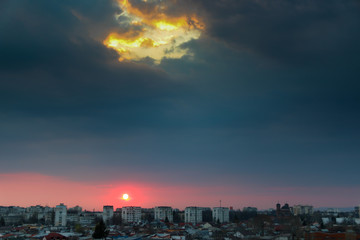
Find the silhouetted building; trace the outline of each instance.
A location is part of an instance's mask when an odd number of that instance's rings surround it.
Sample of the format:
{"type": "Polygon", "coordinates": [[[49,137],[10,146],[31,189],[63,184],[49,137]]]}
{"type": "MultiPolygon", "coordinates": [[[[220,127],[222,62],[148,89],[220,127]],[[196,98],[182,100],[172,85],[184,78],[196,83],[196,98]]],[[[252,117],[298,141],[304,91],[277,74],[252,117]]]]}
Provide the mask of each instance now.
{"type": "Polygon", "coordinates": [[[103,215],[103,221],[107,224],[109,224],[111,221],[113,217],[114,213],[114,211],[113,206],[103,206],[103,212],[102,217],[103,215]]]}
{"type": "Polygon", "coordinates": [[[360,206],[355,206],[354,209],[355,217],[358,218],[360,217],[360,206]]]}
{"type": "Polygon", "coordinates": [[[98,215],[98,213],[97,212],[93,212],[85,211],[81,213],[79,217],[79,223],[82,225],[90,225],[94,224],[98,215]]]}
{"type": "Polygon", "coordinates": [[[243,212],[255,212],[256,213],[258,209],[255,207],[244,207],[243,210],[243,212]]]}
{"type": "Polygon", "coordinates": [[[281,207],[280,203],[279,203],[277,204],[276,205],[276,216],[278,217],[282,217],[291,216],[292,214],[288,203],[286,203],[281,207]]]}

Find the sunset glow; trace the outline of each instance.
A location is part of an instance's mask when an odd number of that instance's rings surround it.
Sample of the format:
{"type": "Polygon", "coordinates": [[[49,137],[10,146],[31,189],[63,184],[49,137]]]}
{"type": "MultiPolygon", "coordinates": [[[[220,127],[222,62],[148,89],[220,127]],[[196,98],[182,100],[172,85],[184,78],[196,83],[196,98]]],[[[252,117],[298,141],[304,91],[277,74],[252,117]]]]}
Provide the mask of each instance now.
{"type": "MultiPolygon", "coordinates": [[[[113,205],[115,208],[127,205],[126,194],[131,201],[131,205],[149,208],[156,206],[167,205],[182,209],[190,205],[217,206],[220,195],[223,204],[227,206],[232,206],[238,208],[249,205],[255,205],[260,208],[271,208],[278,199],[287,199],[288,203],[307,202],[311,201],[316,207],[324,203],[331,205],[339,205],[338,199],[327,197],[332,195],[333,188],[323,188],[320,190],[317,188],[302,187],[292,188],[261,188],[261,195],[258,191],[259,187],[249,186],[230,185],[228,186],[214,185],[206,187],[202,187],[191,184],[182,184],[175,187],[161,183],[129,182],[125,183],[117,182],[98,184],[87,183],[76,181],[72,181],[61,178],[32,173],[19,173],[17,174],[0,174],[0,191],[3,195],[1,200],[0,205],[11,205],[28,206],[40,204],[43,205],[54,206],[62,202],[69,206],[79,205],[88,210],[97,209],[101,209],[103,205],[113,205]],[[129,192],[118,195],[125,189],[129,192]],[[24,200],[23,195],[29,196],[24,200]],[[38,196],[43,196],[40,200],[38,196]],[[31,184],[32,188],[28,187],[31,184]]],[[[342,204],[351,204],[353,199],[358,197],[358,193],[355,188],[336,188],[336,191],[340,192],[344,195],[349,196],[342,204]]]]}
{"type": "Polygon", "coordinates": [[[117,16],[119,24],[124,24],[128,27],[128,31],[120,33],[114,32],[110,33],[103,42],[106,46],[115,50],[120,54],[119,61],[130,60],[137,61],[149,57],[155,60],[155,63],[159,63],[162,58],[179,58],[191,53],[186,49],[179,46],[193,39],[198,39],[205,27],[201,20],[195,15],[170,16],[165,13],[167,9],[166,1],[156,1],[157,4],[152,11],[145,11],[145,6],[150,2],[142,1],[143,10],[141,7],[132,5],[131,1],[123,0],[118,3],[123,12],[117,16]]]}

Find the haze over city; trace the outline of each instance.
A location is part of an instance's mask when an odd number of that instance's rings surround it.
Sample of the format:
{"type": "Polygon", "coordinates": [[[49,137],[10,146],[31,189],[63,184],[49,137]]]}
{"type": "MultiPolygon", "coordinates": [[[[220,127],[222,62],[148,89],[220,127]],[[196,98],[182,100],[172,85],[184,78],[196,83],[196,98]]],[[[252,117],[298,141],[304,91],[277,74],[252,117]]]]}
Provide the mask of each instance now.
{"type": "Polygon", "coordinates": [[[355,0],[343,1],[322,0],[318,1],[215,0],[96,0],[58,1],[4,0],[0,5],[0,206],[29,206],[38,204],[52,206],[64,203],[70,207],[77,205],[89,210],[101,210],[103,205],[152,207],[164,205],[183,209],[187,206],[217,207],[221,199],[224,206],[240,209],[246,206],[255,206],[259,209],[273,208],[277,202],[294,204],[308,204],[317,207],[352,207],[360,204],[360,110],[360,44],[360,2],[355,0]],[[128,202],[121,199],[124,193],[129,194],[128,202]]]}

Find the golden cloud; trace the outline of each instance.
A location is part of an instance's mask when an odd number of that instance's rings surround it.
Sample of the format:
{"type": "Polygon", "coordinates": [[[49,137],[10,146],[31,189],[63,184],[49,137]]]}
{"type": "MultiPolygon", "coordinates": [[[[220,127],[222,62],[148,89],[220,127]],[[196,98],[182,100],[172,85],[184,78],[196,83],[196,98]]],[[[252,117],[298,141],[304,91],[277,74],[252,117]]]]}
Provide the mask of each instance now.
{"type": "Polygon", "coordinates": [[[153,58],[158,64],[162,58],[180,58],[188,53],[188,50],[179,47],[183,44],[193,39],[198,39],[205,27],[201,20],[194,14],[189,15],[173,16],[166,14],[167,6],[174,3],[166,0],[154,0],[150,1],[142,0],[140,7],[131,3],[131,0],[118,0],[118,3],[123,12],[118,18],[125,19],[129,26],[141,29],[141,31],[130,30],[124,33],[111,32],[103,42],[108,47],[114,49],[120,54],[119,61],[130,60],[136,61],[148,57],[153,58]]]}

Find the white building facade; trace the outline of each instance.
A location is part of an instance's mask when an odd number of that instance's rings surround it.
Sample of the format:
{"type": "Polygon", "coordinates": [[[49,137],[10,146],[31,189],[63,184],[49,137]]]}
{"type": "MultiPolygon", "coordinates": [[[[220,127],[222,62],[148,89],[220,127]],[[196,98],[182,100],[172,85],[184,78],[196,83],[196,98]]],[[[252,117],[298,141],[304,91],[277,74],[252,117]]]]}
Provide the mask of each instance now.
{"type": "Polygon", "coordinates": [[[67,222],[67,206],[62,203],[61,204],[56,206],[55,209],[55,216],[54,225],[57,226],[66,226],[67,222]]]}
{"type": "Polygon", "coordinates": [[[186,207],[185,210],[185,223],[189,223],[196,224],[201,223],[203,220],[202,214],[204,209],[205,208],[199,207],[186,207]]]}
{"type": "Polygon", "coordinates": [[[172,208],[167,206],[159,206],[154,208],[154,219],[157,221],[166,221],[167,218],[169,222],[173,222],[173,215],[172,208]]]}
{"type": "Polygon", "coordinates": [[[313,206],[307,205],[294,205],[293,208],[293,213],[295,216],[298,215],[309,215],[313,214],[313,206]]]}
{"type": "Polygon", "coordinates": [[[225,207],[214,207],[213,210],[213,216],[214,222],[218,222],[223,223],[229,222],[229,208],[225,207]]]}
{"type": "Polygon", "coordinates": [[[129,206],[125,206],[127,207],[122,207],[121,213],[122,221],[125,223],[137,223],[141,222],[141,207],[129,206]]]}

